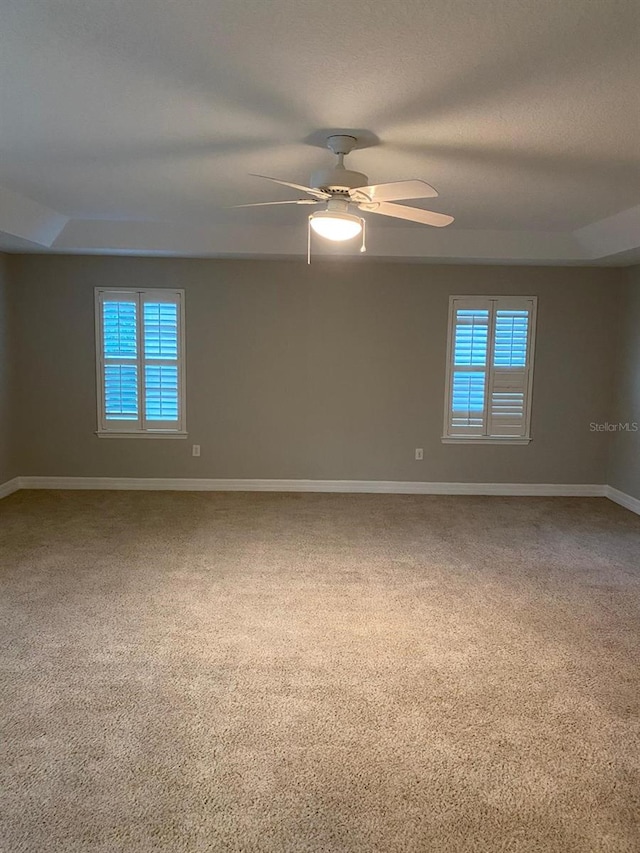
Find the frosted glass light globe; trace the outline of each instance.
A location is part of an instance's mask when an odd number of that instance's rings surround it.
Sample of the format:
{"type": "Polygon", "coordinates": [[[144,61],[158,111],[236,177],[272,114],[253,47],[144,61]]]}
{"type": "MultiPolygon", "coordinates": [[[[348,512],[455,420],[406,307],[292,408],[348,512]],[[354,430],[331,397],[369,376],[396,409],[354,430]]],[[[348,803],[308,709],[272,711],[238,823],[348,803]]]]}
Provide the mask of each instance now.
{"type": "Polygon", "coordinates": [[[310,223],[313,230],[320,236],[333,241],[343,241],[351,239],[360,234],[362,230],[362,226],[360,218],[351,214],[332,211],[322,211],[312,215],[310,219],[310,223]]]}

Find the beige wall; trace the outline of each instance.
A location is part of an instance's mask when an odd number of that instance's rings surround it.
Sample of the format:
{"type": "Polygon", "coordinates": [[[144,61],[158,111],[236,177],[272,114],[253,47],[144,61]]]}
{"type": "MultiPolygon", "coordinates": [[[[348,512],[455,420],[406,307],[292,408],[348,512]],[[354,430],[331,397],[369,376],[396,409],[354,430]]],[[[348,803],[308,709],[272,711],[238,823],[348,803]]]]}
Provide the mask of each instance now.
{"type": "Polygon", "coordinates": [[[565,268],[443,266],[326,261],[307,267],[303,262],[52,256],[12,257],[21,374],[18,433],[22,475],[364,479],[497,482],[604,483],[609,439],[590,431],[589,423],[605,419],[610,406],[614,322],[620,270],[565,268]],[[186,289],[188,440],[101,440],[96,437],[93,288],[97,286],[178,286],[186,289]],[[530,294],[540,296],[532,429],[534,440],[529,446],[454,446],[441,444],[448,296],[470,294],[530,294]],[[414,447],[424,447],[424,462],[413,461],[414,447]],[[202,457],[191,458],[191,443],[201,444],[202,457]]]}
{"type": "Polygon", "coordinates": [[[617,331],[619,345],[616,366],[616,398],[611,421],[618,423],[638,424],[638,432],[618,431],[610,434],[611,449],[608,482],[612,486],[640,500],[640,265],[624,271],[624,280],[617,331]]]}
{"type": "Polygon", "coordinates": [[[18,473],[13,445],[12,410],[11,400],[13,363],[11,341],[11,331],[9,319],[9,289],[7,269],[7,259],[5,255],[0,254],[0,485],[15,477],[18,473]]]}

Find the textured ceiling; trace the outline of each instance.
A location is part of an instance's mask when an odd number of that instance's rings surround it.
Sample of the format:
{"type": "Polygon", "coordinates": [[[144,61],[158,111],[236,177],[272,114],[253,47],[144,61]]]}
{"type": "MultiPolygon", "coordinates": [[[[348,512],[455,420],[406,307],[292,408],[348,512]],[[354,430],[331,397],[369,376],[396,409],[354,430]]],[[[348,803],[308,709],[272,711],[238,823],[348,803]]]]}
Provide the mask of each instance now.
{"type": "MultiPolygon", "coordinates": [[[[331,154],[313,145],[320,129],[363,128],[378,136],[381,144],[354,152],[348,163],[377,182],[417,177],[435,184],[441,196],[427,206],[456,216],[452,231],[572,232],[640,205],[640,7],[635,0],[401,0],[389,4],[373,0],[244,0],[3,0],[0,39],[0,186],[74,220],[149,220],[188,225],[249,229],[297,227],[307,214],[303,208],[228,210],[235,203],[296,196],[247,176],[257,172],[306,183],[311,171],[331,162],[331,154]]],[[[394,231],[419,231],[419,226],[388,221],[394,231]]]]}

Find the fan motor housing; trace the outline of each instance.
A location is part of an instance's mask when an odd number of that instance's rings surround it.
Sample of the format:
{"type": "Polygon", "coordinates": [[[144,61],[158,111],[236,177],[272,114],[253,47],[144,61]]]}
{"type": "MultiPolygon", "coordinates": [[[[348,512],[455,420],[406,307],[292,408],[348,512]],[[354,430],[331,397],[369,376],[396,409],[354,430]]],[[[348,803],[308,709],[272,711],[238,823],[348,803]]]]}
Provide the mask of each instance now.
{"type": "Polygon", "coordinates": [[[349,189],[368,185],[368,177],[364,174],[342,168],[334,168],[320,170],[314,173],[311,177],[311,187],[334,193],[343,193],[347,194],[349,189]]]}

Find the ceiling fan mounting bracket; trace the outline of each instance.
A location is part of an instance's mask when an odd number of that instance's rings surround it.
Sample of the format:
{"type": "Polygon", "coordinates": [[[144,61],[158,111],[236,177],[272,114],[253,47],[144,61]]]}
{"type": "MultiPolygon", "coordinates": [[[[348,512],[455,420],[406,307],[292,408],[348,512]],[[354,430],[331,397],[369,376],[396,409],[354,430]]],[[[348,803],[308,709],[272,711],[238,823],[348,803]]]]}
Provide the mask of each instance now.
{"type": "Polygon", "coordinates": [[[332,135],[327,138],[326,145],[336,156],[344,156],[349,154],[356,145],[358,141],[356,137],[347,135],[332,135]]]}

